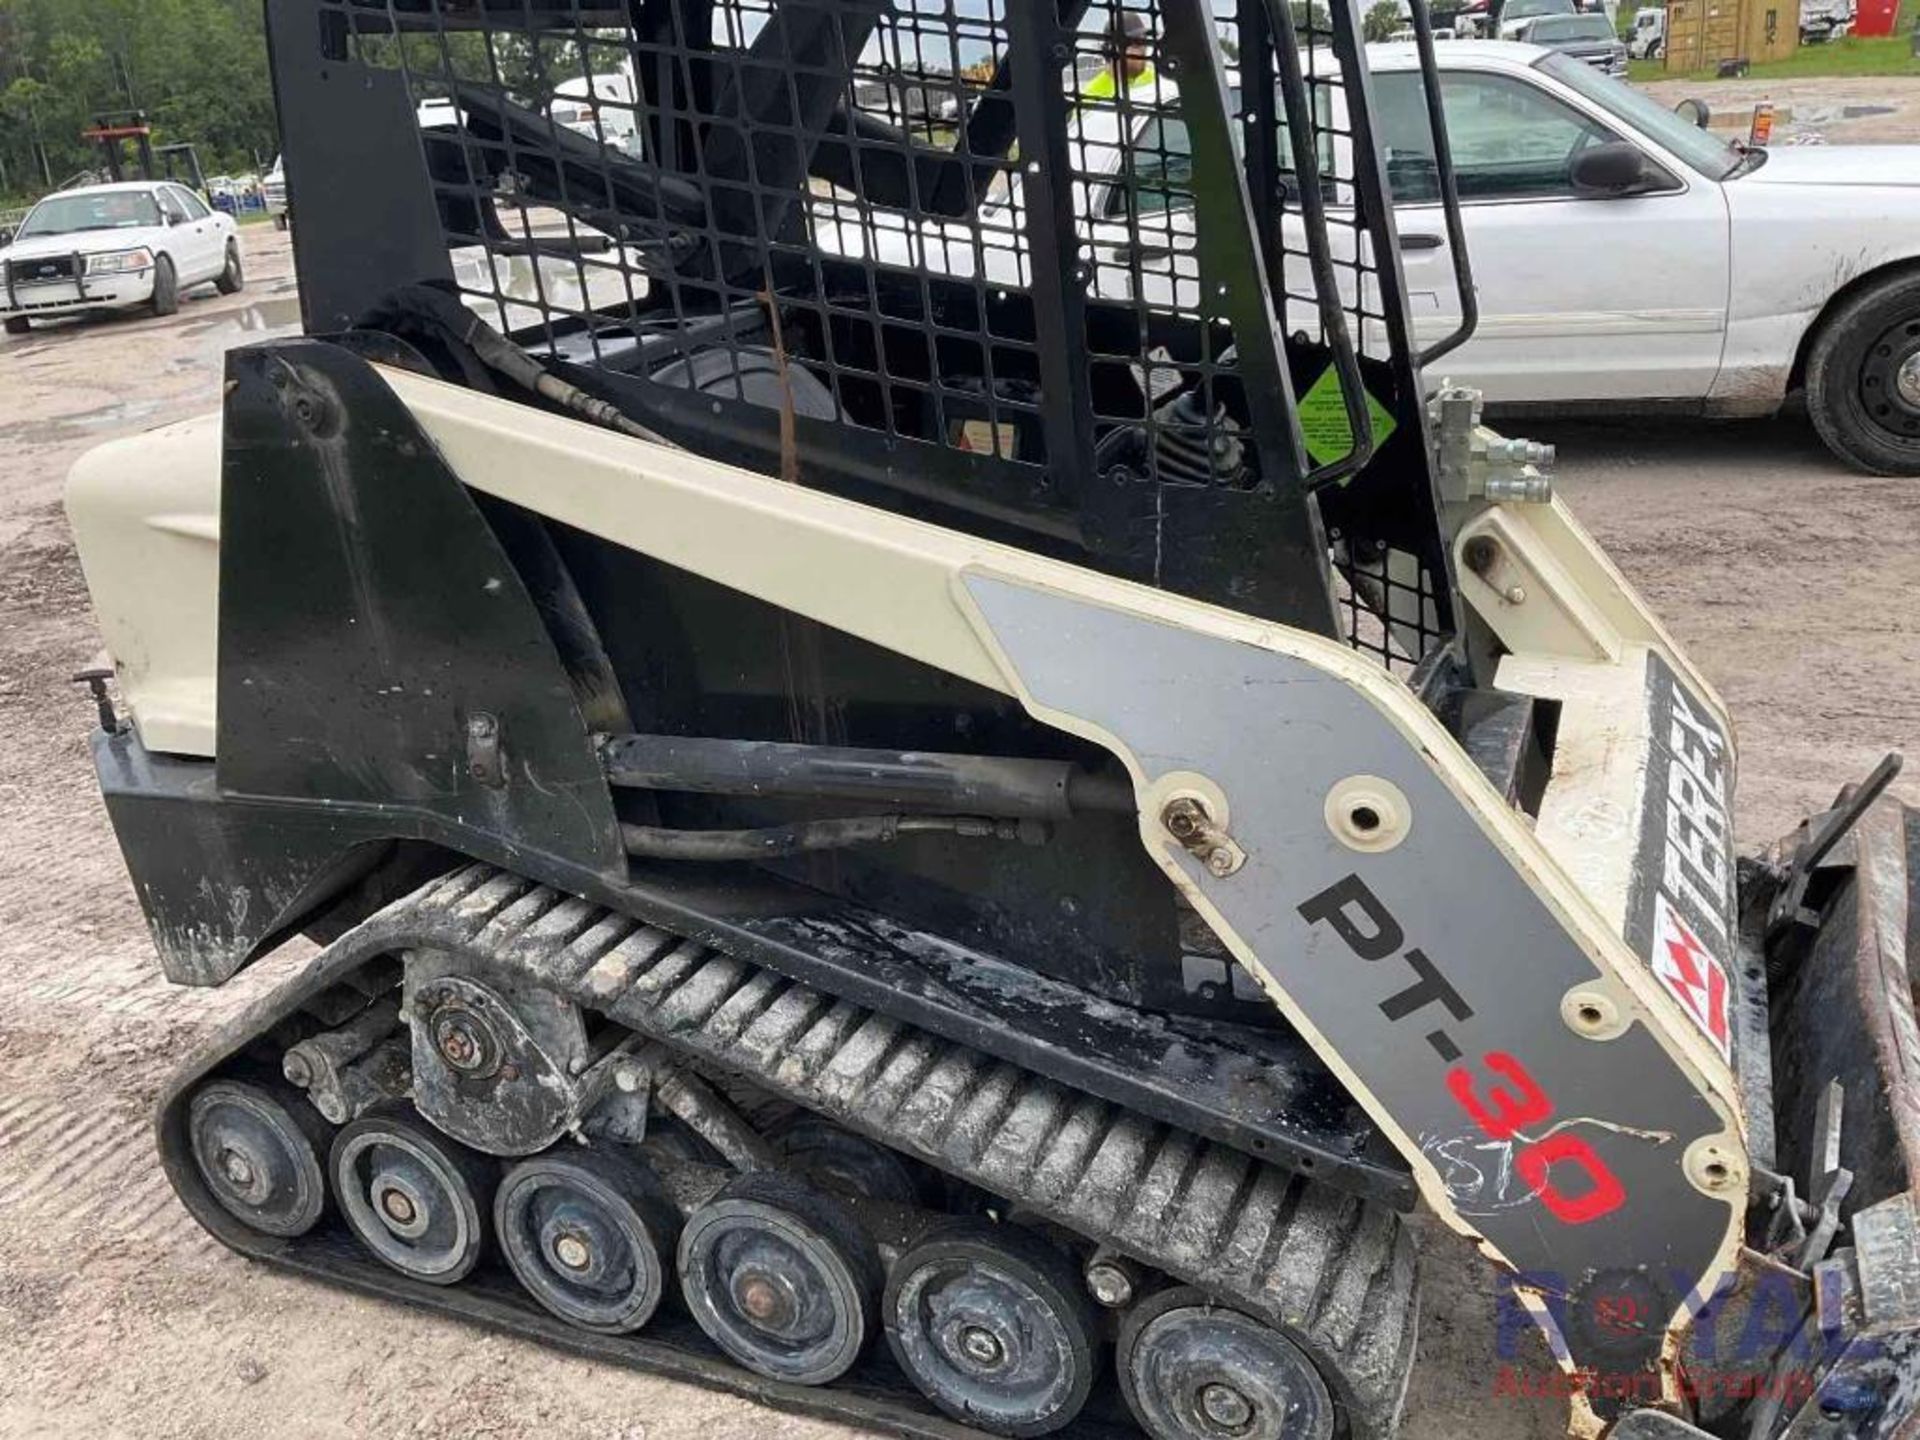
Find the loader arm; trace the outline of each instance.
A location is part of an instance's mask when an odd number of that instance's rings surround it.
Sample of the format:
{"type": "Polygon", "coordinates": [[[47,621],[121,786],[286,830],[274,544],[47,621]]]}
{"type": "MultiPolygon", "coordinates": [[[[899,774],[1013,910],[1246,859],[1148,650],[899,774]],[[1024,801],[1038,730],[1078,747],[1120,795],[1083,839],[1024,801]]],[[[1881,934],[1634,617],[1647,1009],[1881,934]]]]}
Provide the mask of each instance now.
{"type": "Polygon", "coordinates": [[[1039,720],[1102,745],[1126,765],[1139,801],[1141,843],[1405,1153],[1433,1210],[1538,1291],[1547,1322],[1588,1313],[1627,1282],[1648,1322],[1629,1335],[1573,1323],[1560,1335],[1566,1364],[1613,1374],[1648,1370],[1739,1245],[1748,1188],[1747,1156],[1729,1066],[1428,711],[1379,667],[1329,641],[636,442],[535,416],[400,371],[382,373],[468,486],[1019,699],[1039,720]],[[1208,842],[1187,847],[1168,826],[1182,800],[1197,800],[1209,818],[1208,842]]]}

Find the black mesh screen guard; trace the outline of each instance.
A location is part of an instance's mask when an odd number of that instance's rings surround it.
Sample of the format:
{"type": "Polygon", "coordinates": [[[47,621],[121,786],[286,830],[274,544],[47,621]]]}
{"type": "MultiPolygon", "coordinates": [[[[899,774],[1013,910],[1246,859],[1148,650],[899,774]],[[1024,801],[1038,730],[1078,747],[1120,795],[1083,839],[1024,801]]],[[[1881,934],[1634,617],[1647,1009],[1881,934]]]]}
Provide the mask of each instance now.
{"type": "Polygon", "coordinates": [[[397,285],[435,280],[566,377],[693,450],[1344,639],[1404,674],[1453,632],[1453,591],[1436,517],[1421,403],[1353,6],[1249,0],[277,0],[268,7],[307,324],[315,334],[347,327],[397,285]]]}

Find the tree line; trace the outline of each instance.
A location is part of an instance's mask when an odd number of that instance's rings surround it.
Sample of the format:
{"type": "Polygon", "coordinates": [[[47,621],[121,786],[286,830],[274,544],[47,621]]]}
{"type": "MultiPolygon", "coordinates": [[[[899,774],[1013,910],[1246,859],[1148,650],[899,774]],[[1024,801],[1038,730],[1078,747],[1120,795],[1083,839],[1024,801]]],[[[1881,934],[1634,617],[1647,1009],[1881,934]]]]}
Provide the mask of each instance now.
{"type": "Polygon", "coordinates": [[[131,110],[143,110],[154,130],[154,143],[192,142],[207,172],[242,171],[271,161],[279,146],[267,63],[262,0],[0,0],[0,195],[31,198],[100,163],[98,149],[80,136],[98,117],[131,110]]]}

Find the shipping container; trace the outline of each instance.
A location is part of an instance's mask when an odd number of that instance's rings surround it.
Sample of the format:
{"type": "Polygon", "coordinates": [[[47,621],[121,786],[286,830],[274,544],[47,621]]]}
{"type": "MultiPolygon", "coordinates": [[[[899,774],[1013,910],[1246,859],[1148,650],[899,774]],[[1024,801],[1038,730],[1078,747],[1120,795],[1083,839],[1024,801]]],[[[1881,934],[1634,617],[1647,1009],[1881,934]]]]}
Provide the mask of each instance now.
{"type": "Polygon", "coordinates": [[[1792,53],[1799,45],[1799,0],[1668,0],[1665,69],[1678,73],[1717,68],[1735,62],[1759,63],[1781,59],[1792,53]]]}

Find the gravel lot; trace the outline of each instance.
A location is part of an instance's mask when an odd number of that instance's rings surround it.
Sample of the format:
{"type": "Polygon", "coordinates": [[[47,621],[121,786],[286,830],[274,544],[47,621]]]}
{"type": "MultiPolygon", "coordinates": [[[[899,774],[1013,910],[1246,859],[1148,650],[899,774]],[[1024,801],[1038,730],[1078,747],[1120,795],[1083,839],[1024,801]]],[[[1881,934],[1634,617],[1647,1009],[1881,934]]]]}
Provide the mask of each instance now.
{"type": "MultiPolygon", "coordinates": [[[[533,1432],[567,1437],[828,1436],[837,1428],[780,1417],[705,1391],[591,1367],[524,1344],[342,1296],[250,1267],[201,1237],[159,1178],[145,1121],[160,1076],[197,1036],[267,984],[296,956],[279,957],[220,993],[172,992],[161,983],[86,760],[90,705],[67,677],[93,659],[98,644],[58,499],[65,468],[89,445],[217,404],[221,351],[290,321],[292,280],[285,238],[255,228],[246,234],[253,284],[243,297],[192,299],[175,319],[84,323],[0,343],[0,734],[0,1326],[0,1436],[310,1437],[402,1434],[476,1439],[533,1432]]],[[[1531,431],[1562,446],[1563,491],[1722,688],[1743,724],[1740,825],[1747,843],[1773,836],[1892,746],[1920,736],[1920,482],[1866,480],[1838,471],[1799,419],[1736,426],[1563,424],[1531,431]]],[[[1562,1433],[1554,1404],[1493,1397],[1491,1278],[1443,1235],[1429,1243],[1424,1356],[1410,1399],[1409,1440],[1528,1440],[1562,1433]]]]}

